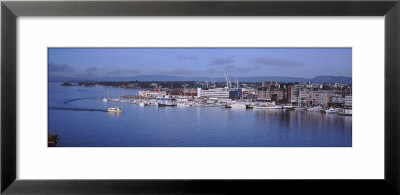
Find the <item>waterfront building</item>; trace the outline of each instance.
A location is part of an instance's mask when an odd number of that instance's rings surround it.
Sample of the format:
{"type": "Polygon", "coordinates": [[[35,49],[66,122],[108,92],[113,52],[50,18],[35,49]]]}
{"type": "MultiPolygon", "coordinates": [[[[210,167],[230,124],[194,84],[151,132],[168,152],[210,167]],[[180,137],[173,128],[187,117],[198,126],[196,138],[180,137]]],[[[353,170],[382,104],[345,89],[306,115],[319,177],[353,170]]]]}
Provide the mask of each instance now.
{"type": "Polygon", "coordinates": [[[330,101],[331,105],[335,105],[333,106],[338,107],[344,105],[345,101],[345,96],[340,94],[336,94],[337,93],[333,94],[330,94],[330,101]]]}
{"type": "Polygon", "coordinates": [[[299,104],[300,102],[301,104],[300,92],[305,86],[304,84],[296,84],[291,87],[291,102],[299,104]]]}
{"type": "Polygon", "coordinates": [[[249,100],[256,100],[257,98],[257,91],[258,93],[257,89],[251,88],[243,88],[242,91],[242,98],[249,100]]]}
{"type": "Polygon", "coordinates": [[[262,87],[258,92],[257,96],[257,100],[268,101],[282,102],[284,98],[283,91],[282,91],[278,89],[264,90],[262,87]]]}
{"type": "Polygon", "coordinates": [[[242,89],[238,88],[236,89],[230,89],[229,92],[229,98],[232,99],[240,99],[242,96],[242,89]]]}
{"type": "Polygon", "coordinates": [[[189,98],[193,99],[196,96],[198,96],[197,92],[191,90],[179,89],[172,89],[168,91],[168,95],[169,95],[176,98],[189,98]]]}
{"type": "Polygon", "coordinates": [[[292,101],[292,84],[290,83],[282,83],[284,84],[279,84],[279,90],[282,91],[283,95],[283,102],[286,103],[291,103],[292,101]]]}
{"type": "Polygon", "coordinates": [[[328,107],[329,97],[329,91],[323,90],[319,91],[313,91],[312,94],[312,104],[315,105],[321,105],[326,107],[327,105],[328,107]]]}
{"type": "Polygon", "coordinates": [[[302,88],[299,92],[298,103],[305,105],[303,104],[308,105],[312,104],[313,96],[313,89],[311,88],[302,88]]]}
{"type": "Polygon", "coordinates": [[[292,84],[288,84],[287,86],[286,101],[286,102],[291,103],[292,101],[292,91],[293,87],[292,84]]]}
{"type": "Polygon", "coordinates": [[[346,95],[345,98],[345,106],[348,107],[352,107],[352,96],[350,95],[346,95]]]}
{"type": "Polygon", "coordinates": [[[211,98],[225,99],[229,98],[229,89],[225,88],[220,88],[208,89],[204,89],[198,88],[197,93],[198,97],[211,98]]]}
{"type": "Polygon", "coordinates": [[[147,98],[152,98],[163,97],[167,95],[166,91],[162,91],[160,90],[156,91],[148,90],[141,90],[143,91],[139,91],[139,96],[147,98]]]}

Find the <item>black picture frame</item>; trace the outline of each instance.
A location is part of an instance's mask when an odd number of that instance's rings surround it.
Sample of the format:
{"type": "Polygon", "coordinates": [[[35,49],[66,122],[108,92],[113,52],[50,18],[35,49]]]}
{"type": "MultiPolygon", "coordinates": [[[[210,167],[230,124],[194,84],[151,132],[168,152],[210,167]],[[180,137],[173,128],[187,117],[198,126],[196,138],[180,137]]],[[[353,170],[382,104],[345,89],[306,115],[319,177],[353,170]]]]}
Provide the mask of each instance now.
{"type": "Polygon", "coordinates": [[[383,194],[400,194],[400,119],[400,107],[397,101],[400,100],[400,5],[399,0],[343,0],[337,1],[315,0],[284,0],[280,1],[272,0],[250,1],[196,1],[174,0],[172,1],[25,1],[2,1],[1,6],[1,174],[1,192],[5,194],[147,194],[256,194],[264,193],[295,194],[303,193],[312,194],[360,194],[364,193],[383,194]],[[16,41],[17,21],[18,16],[385,16],[385,134],[385,175],[383,180],[24,180],[16,179],[16,119],[17,109],[16,98],[17,62],[16,57],[17,45],[16,41]]]}

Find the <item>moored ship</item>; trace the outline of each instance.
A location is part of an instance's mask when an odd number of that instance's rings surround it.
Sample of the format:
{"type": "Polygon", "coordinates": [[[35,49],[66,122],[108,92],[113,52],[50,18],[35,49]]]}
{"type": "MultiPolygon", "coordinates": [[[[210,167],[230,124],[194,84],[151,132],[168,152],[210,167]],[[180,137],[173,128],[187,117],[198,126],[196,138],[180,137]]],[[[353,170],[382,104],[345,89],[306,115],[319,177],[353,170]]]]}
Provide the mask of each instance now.
{"type": "Polygon", "coordinates": [[[276,105],[275,102],[268,102],[265,104],[261,105],[253,106],[253,109],[282,109],[283,107],[279,105],[276,105]]]}
{"type": "Polygon", "coordinates": [[[344,112],[339,112],[339,115],[346,116],[352,116],[352,110],[350,109],[346,109],[344,110],[342,111],[344,112]]]}
{"type": "Polygon", "coordinates": [[[289,105],[285,105],[287,106],[283,106],[283,109],[287,111],[291,111],[295,110],[295,106],[289,105]]]}
{"type": "Polygon", "coordinates": [[[177,107],[183,107],[181,108],[190,107],[190,105],[186,103],[179,103],[178,102],[177,107]]]}
{"type": "Polygon", "coordinates": [[[319,112],[323,111],[323,110],[322,106],[317,106],[309,108],[308,107],[307,111],[312,112],[319,112]]]}
{"type": "Polygon", "coordinates": [[[230,107],[230,108],[235,109],[246,109],[246,105],[241,103],[233,103],[235,104],[231,104],[230,107]]]}
{"type": "Polygon", "coordinates": [[[327,114],[333,114],[338,113],[338,110],[333,108],[334,107],[330,107],[329,109],[323,111],[327,114]]]}

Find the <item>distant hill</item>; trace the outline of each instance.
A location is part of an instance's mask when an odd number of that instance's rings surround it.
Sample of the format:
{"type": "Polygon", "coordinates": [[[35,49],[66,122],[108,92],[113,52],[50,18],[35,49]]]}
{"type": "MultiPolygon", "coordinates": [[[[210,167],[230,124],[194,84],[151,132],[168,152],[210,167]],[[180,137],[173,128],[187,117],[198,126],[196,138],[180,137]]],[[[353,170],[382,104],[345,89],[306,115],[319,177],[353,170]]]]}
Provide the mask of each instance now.
{"type": "MultiPolygon", "coordinates": [[[[64,82],[69,81],[67,82],[90,81],[137,81],[135,80],[142,81],[196,81],[203,82],[207,80],[210,82],[214,81],[219,82],[226,82],[225,78],[222,77],[218,78],[196,77],[175,76],[159,75],[137,75],[139,76],[127,77],[104,77],[101,79],[92,79],[88,78],[84,79],[73,78],[59,77],[49,77],[50,81],[64,82]]],[[[312,78],[287,77],[268,76],[266,77],[237,77],[238,80],[242,82],[259,82],[266,81],[289,82],[303,82],[324,83],[331,84],[335,83],[352,84],[352,77],[336,76],[319,76],[312,78]]],[[[236,77],[231,77],[232,81],[236,80],[236,77]]]]}
{"type": "MultiPolygon", "coordinates": [[[[323,83],[327,83],[331,84],[335,83],[352,84],[352,77],[336,76],[319,76],[312,78],[287,77],[282,77],[270,76],[268,77],[237,77],[237,79],[242,82],[259,82],[266,81],[289,82],[306,82],[323,83]]],[[[176,76],[154,75],[142,75],[136,76],[131,78],[131,80],[147,81],[200,81],[202,82],[208,80],[208,81],[225,82],[225,78],[217,78],[195,77],[188,77],[176,76]]],[[[231,77],[231,80],[234,81],[236,77],[231,77]]]]}
{"type": "Polygon", "coordinates": [[[348,84],[352,84],[352,77],[336,76],[318,76],[313,78],[308,82],[321,83],[339,83],[348,84]]]}

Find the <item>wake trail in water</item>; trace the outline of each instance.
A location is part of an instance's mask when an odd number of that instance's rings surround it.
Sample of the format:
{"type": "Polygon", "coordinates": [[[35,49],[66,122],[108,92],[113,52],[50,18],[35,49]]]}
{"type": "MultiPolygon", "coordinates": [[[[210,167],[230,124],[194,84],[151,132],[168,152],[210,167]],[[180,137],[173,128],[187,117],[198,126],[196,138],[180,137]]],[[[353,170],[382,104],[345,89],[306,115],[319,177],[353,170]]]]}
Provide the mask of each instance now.
{"type": "Polygon", "coordinates": [[[62,103],[66,104],[70,104],[68,103],[81,100],[94,99],[99,99],[97,98],[78,98],[76,99],[63,100],[65,101],[62,103]]]}
{"type": "Polygon", "coordinates": [[[52,110],[64,110],[79,111],[94,111],[103,112],[107,112],[107,110],[98,109],[82,108],[72,108],[56,107],[50,107],[47,109],[52,110]]]}

